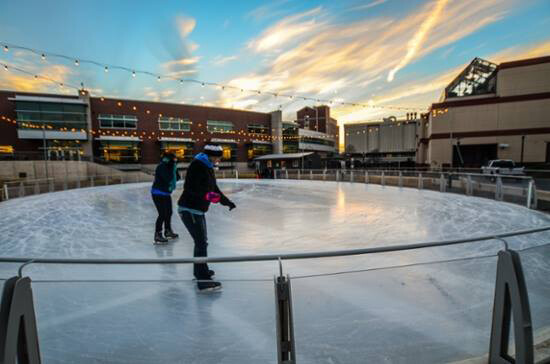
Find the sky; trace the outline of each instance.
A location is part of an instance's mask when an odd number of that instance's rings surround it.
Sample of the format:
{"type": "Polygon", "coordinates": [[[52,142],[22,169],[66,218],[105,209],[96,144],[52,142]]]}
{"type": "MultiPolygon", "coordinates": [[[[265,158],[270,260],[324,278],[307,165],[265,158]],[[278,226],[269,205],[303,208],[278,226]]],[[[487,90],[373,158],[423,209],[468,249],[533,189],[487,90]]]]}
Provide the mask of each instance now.
{"type": "Polygon", "coordinates": [[[76,94],[75,90],[65,86],[82,84],[96,96],[218,106],[266,112],[281,109],[285,120],[293,120],[297,109],[322,103],[266,94],[266,92],[331,100],[331,113],[341,124],[377,120],[389,116],[403,116],[406,112],[395,107],[412,107],[422,111],[438,100],[444,87],[475,57],[481,57],[494,63],[550,55],[550,0],[384,0],[294,1],[290,0],[202,1],[180,0],[150,1],[0,0],[0,45],[9,44],[8,51],[0,51],[0,63],[7,65],[9,70],[0,70],[0,89],[76,94]],[[76,66],[73,58],[126,67],[127,71],[81,62],[76,66]],[[232,86],[236,89],[206,86],[178,79],[191,79],[232,86]],[[138,73],[133,78],[131,70],[141,70],[161,75],[160,81],[154,76],[138,73]],[[13,47],[20,46],[38,50],[38,54],[13,47]],[[341,105],[342,102],[359,103],[366,106],[341,105]],[[261,92],[240,92],[241,88],[261,92]],[[52,54],[67,55],[69,60],[52,54]],[[54,82],[33,75],[48,77],[54,82]],[[30,73],[17,72],[14,67],[30,73]]]}

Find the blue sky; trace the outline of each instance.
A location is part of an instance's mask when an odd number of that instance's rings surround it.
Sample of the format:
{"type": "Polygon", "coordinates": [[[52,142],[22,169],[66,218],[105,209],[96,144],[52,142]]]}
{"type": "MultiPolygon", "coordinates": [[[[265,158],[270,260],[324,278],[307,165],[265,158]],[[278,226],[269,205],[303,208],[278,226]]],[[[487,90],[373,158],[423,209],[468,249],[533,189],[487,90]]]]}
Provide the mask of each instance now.
{"type": "MultiPolygon", "coordinates": [[[[376,106],[412,106],[424,109],[437,100],[444,86],[472,59],[479,56],[495,63],[550,54],[550,0],[439,0],[291,1],[141,1],[4,1],[0,3],[0,44],[7,43],[181,78],[191,78],[251,89],[335,100],[332,113],[342,122],[372,120],[391,115],[401,116],[405,111],[383,108],[365,108],[337,105],[338,101],[364,103],[376,106]]],[[[221,106],[264,111],[282,108],[286,119],[292,119],[296,110],[312,103],[226,89],[206,87],[164,79],[160,83],[153,77],[114,70],[104,73],[103,68],[83,63],[76,68],[74,62],[48,56],[45,61],[35,54],[15,49],[0,53],[0,62],[68,84],[84,84],[94,95],[221,106]]],[[[47,81],[11,69],[0,73],[0,88],[30,91],[76,93],[47,81]]]]}

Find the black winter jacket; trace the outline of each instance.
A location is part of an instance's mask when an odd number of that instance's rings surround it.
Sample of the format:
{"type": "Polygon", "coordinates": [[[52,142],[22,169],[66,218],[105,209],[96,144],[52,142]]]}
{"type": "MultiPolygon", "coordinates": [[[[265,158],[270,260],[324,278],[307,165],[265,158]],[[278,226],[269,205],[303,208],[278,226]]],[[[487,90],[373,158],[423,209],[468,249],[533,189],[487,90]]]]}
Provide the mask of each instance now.
{"type": "Polygon", "coordinates": [[[208,167],[202,162],[200,160],[194,159],[189,166],[184,183],[184,189],[178,201],[178,205],[180,206],[205,212],[208,211],[210,202],[205,199],[207,192],[215,192],[221,195],[220,203],[225,206],[230,206],[234,204],[220,191],[217,185],[213,169],[208,167]]]}
{"type": "MultiPolygon", "coordinates": [[[[153,183],[152,188],[168,193],[171,193],[170,189],[170,185],[173,179],[174,164],[173,160],[168,163],[162,162],[156,167],[155,174],[155,178],[153,183]]],[[[176,181],[180,180],[181,178],[178,172],[176,172],[176,181]]]]}

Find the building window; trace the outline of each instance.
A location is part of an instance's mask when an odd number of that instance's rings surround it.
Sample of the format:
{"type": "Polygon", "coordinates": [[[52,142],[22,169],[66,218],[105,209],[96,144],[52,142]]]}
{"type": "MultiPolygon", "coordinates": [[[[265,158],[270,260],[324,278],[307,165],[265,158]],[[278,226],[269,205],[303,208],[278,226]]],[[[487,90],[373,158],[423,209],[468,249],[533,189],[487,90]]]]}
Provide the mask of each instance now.
{"type": "Polygon", "coordinates": [[[13,154],[14,152],[14,147],[10,145],[0,145],[0,154],[13,154]]]}
{"type": "Polygon", "coordinates": [[[191,131],[191,121],[187,119],[171,117],[159,117],[159,129],[166,131],[191,131]]]}
{"type": "Polygon", "coordinates": [[[135,163],[139,162],[141,157],[140,152],[139,142],[125,141],[101,141],[101,145],[102,159],[107,162],[124,163],[135,163]]]}
{"type": "Polygon", "coordinates": [[[51,131],[83,131],[87,129],[86,114],[86,106],[79,104],[73,104],[53,103],[16,101],[16,108],[18,124],[18,129],[40,129],[44,128],[51,131]]]}
{"type": "Polygon", "coordinates": [[[269,127],[264,125],[258,124],[249,124],[248,127],[248,133],[261,134],[269,134],[269,127]]]}
{"type": "Polygon", "coordinates": [[[98,118],[100,123],[100,127],[103,128],[129,129],[136,129],[138,120],[136,116],[132,115],[123,115],[103,114],[99,114],[98,118]]]}
{"type": "Polygon", "coordinates": [[[183,161],[187,162],[193,160],[193,154],[194,144],[190,142],[161,142],[161,148],[163,152],[172,153],[177,157],[179,161],[183,161]]]}
{"type": "Polygon", "coordinates": [[[264,144],[250,144],[247,152],[248,156],[248,159],[251,160],[257,157],[264,155],[271,154],[272,152],[272,145],[264,144]]]}
{"type": "Polygon", "coordinates": [[[233,123],[228,121],[221,121],[207,120],[207,131],[211,133],[229,133],[233,131],[234,129],[233,123]]]}

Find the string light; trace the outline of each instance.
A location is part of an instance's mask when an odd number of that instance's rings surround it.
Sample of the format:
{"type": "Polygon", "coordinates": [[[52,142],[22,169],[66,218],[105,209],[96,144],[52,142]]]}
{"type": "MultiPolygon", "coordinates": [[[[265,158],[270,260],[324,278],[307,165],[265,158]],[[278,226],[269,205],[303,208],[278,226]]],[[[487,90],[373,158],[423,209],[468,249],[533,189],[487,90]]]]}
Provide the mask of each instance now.
{"type": "Polygon", "coordinates": [[[3,49],[4,49],[4,52],[8,52],[9,50],[8,46],[6,44],[3,49]]]}
{"type": "Polygon", "coordinates": [[[8,66],[6,65],[4,65],[4,68],[7,72],[8,70],[8,66]]]}
{"type": "Polygon", "coordinates": [[[134,71],[132,71],[132,77],[136,78],[134,77],[136,77],[136,72],[134,71]]]}
{"type": "Polygon", "coordinates": [[[44,60],[46,59],[46,57],[44,53],[41,54],[41,59],[44,60]]]}
{"type": "Polygon", "coordinates": [[[105,66],[104,71],[106,73],[108,73],[109,69],[108,70],[108,66],[105,66]]]}
{"type": "Polygon", "coordinates": [[[75,66],[79,66],[79,61],[77,60],[75,60],[75,66]]]}

